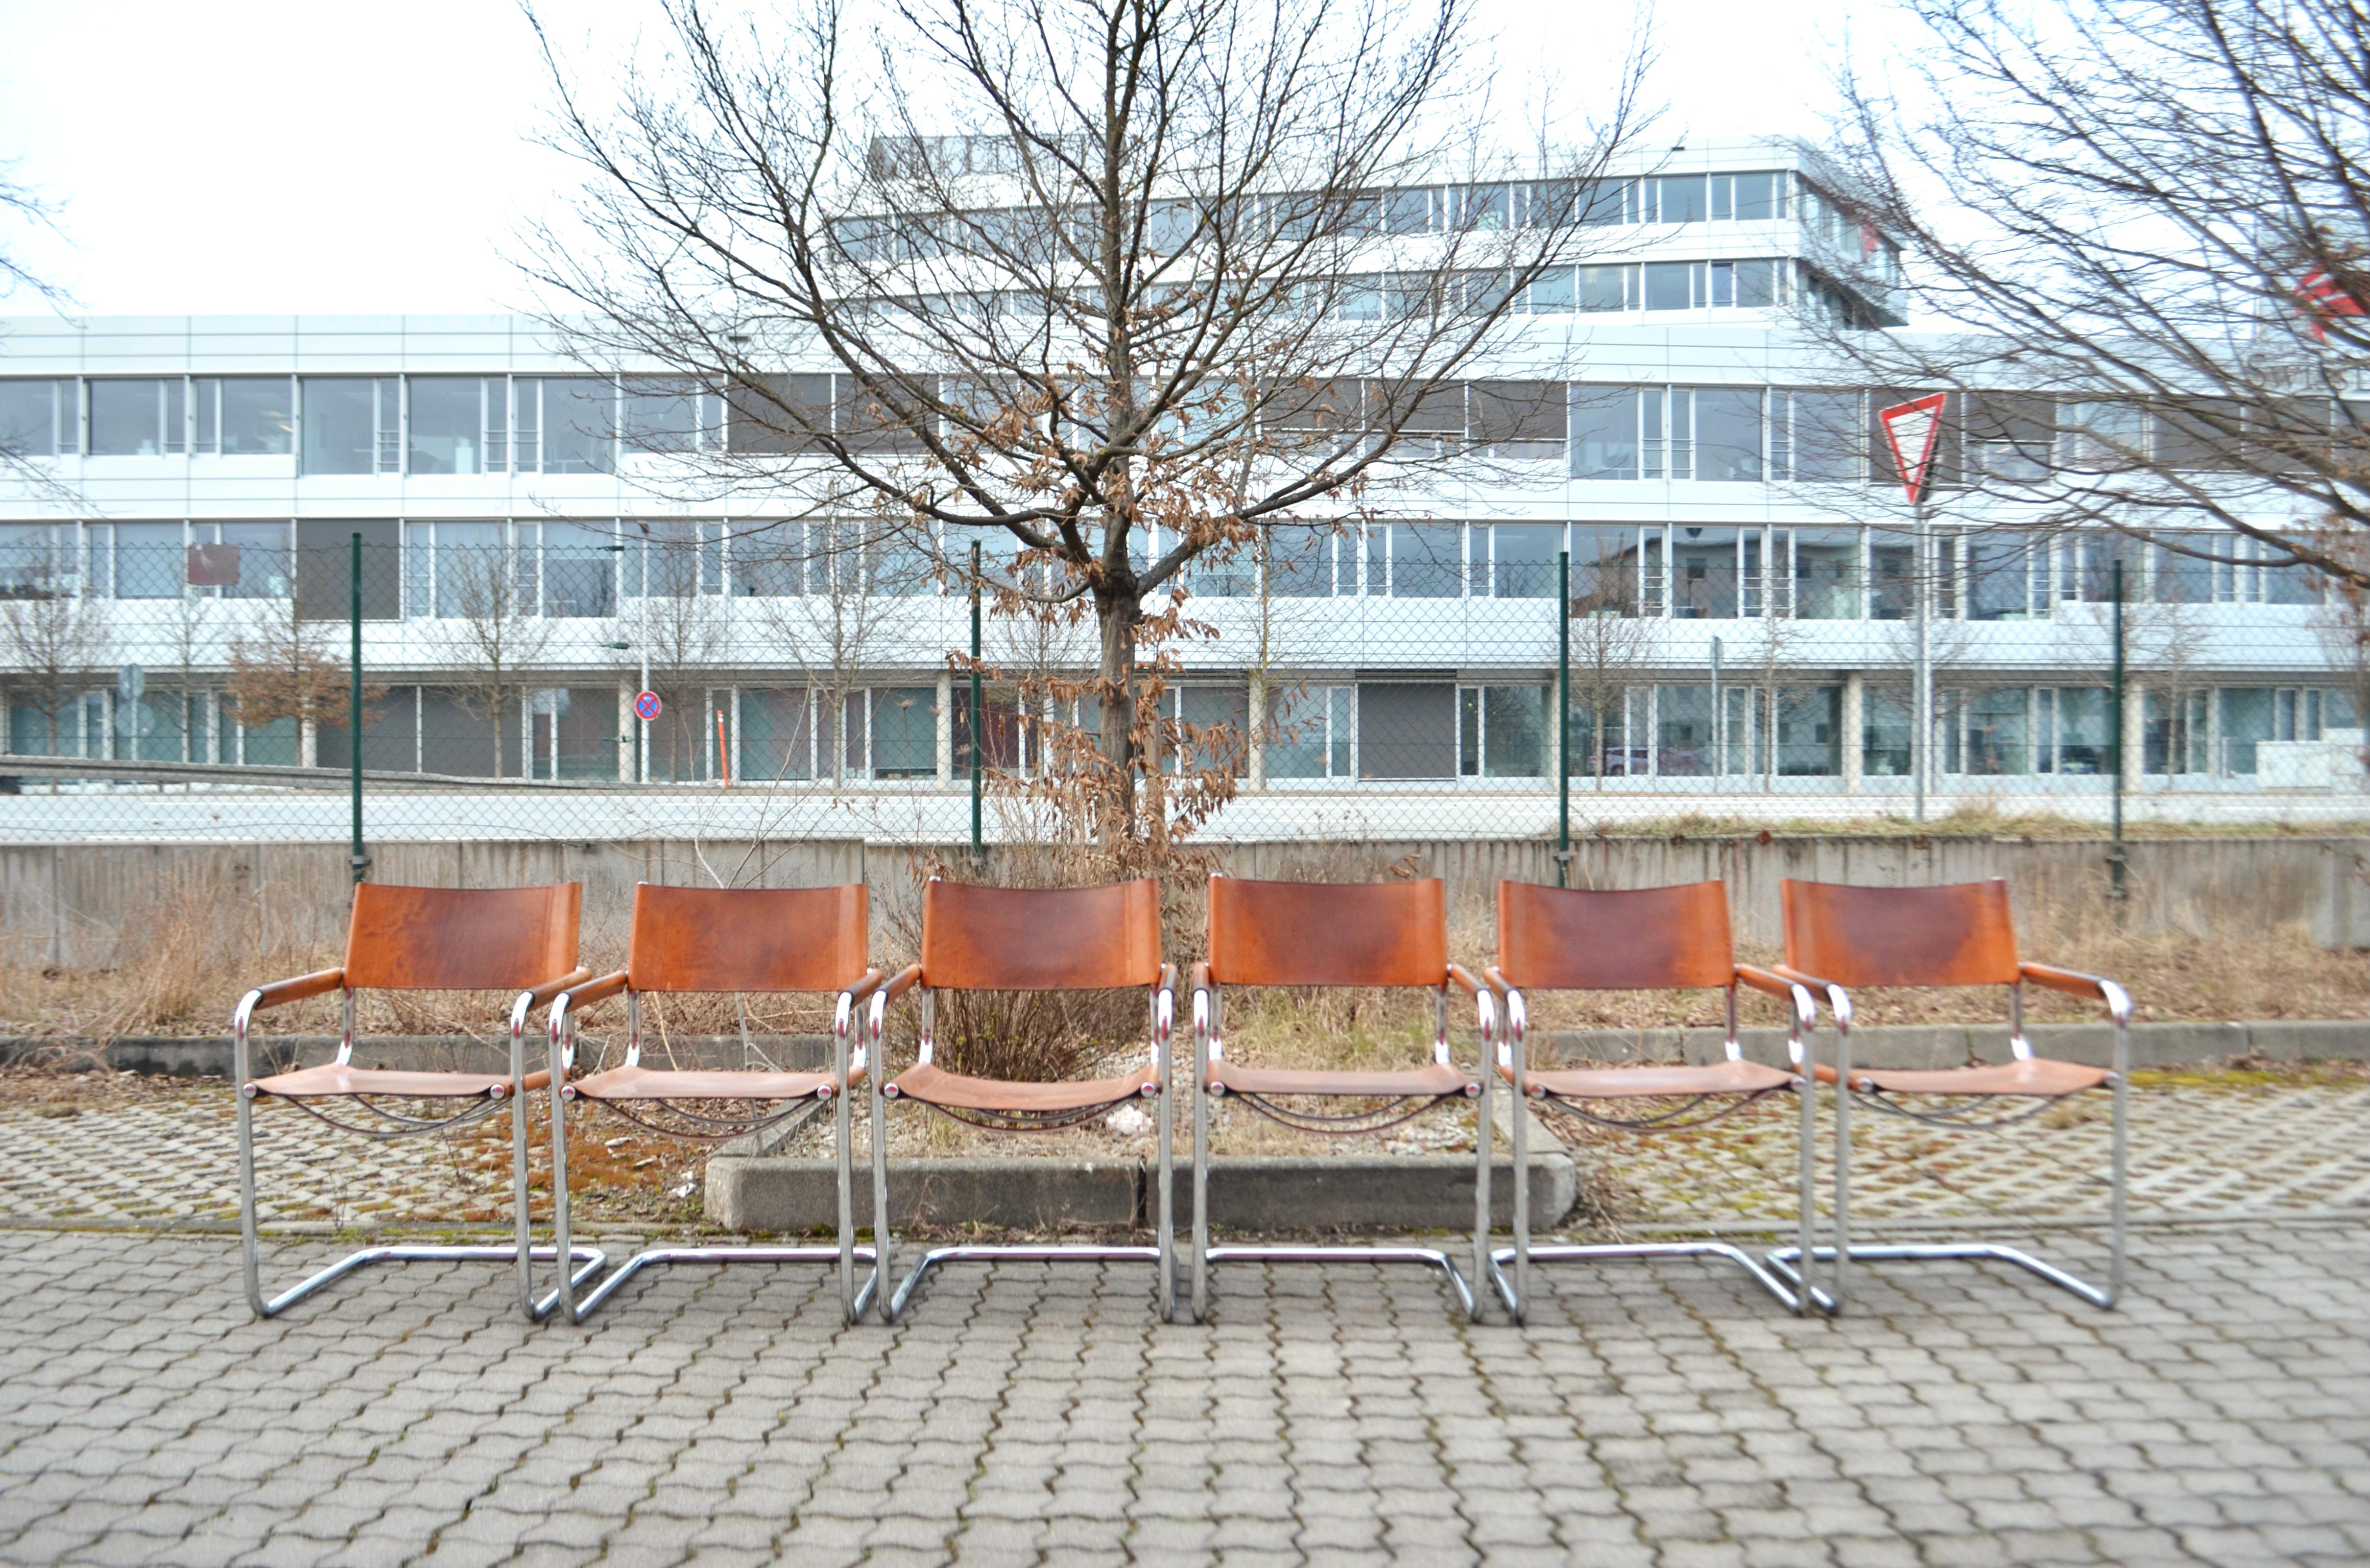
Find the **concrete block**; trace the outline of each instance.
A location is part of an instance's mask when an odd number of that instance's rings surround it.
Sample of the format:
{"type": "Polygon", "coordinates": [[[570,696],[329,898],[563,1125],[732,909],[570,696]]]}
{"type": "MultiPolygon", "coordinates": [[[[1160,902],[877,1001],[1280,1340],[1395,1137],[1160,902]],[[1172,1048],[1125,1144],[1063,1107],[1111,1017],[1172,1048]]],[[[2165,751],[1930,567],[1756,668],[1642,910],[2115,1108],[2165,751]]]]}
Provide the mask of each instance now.
{"type": "MultiPolygon", "coordinates": [[[[1212,1222],[1224,1229],[1249,1231],[1326,1230],[1471,1230],[1475,1208],[1473,1160],[1455,1155],[1283,1158],[1217,1157],[1212,1161],[1209,1180],[1212,1222]]],[[[1533,1150],[1530,1210],[1534,1228],[1547,1229],[1559,1222],[1576,1201],[1576,1175],[1569,1155],[1533,1150]]],[[[1511,1225],[1513,1175],[1511,1159],[1501,1153],[1491,1164],[1493,1225],[1511,1225]]],[[[1190,1225],[1193,1212],[1189,1167],[1179,1165],[1176,1207],[1178,1225],[1190,1225]]]]}
{"type": "Polygon", "coordinates": [[[2252,1053],[2274,1059],[2290,1060],[2364,1059],[2370,1057],[2370,1021],[2283,1020],[2253,1022],[2242,1025],[2252,1053]]]}
{"type": "MultiPolygon", "coordinates": [[[[1034,1159],[950,1159],[890,1162],[889,1183],[892,1225],[977,1223],[1012,1229],[1127,1228],[1137,1223],[1140,1172],[1133,1161],[1088,1162],[1034,1159]]],[[[823,1159],[718,1159],[708,1165],[705,1203],[708,1219],[731,1230],[800,1233],[836,1226],[835,1162],[823,1159]]],[[[854,1211],[858,1228],[873,1223],[869,1166],[859,1164],[855,1178],[854,1211]]]]}

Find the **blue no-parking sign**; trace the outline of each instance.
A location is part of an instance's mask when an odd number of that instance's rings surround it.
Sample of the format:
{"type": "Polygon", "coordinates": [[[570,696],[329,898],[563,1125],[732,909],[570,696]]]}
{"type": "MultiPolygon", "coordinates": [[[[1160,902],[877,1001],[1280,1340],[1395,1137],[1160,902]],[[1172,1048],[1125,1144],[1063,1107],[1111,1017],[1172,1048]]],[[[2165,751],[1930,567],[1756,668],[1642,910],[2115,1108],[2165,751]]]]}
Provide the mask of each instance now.
{"type": "Polygon", "coordinates": [[[658,720],[662,705],[659,696],[655,692],[642,691],[637,696],[634,703],[635,712],[641,720],[648,722],[658,720]]]}

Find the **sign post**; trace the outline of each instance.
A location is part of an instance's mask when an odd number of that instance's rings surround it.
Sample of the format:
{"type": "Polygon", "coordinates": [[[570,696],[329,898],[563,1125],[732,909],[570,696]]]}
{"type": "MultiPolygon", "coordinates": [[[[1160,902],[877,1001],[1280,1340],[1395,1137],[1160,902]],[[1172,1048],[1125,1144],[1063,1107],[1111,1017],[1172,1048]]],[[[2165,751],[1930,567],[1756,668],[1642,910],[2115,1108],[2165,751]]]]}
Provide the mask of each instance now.
{"type": "Polygon", "coordinates": [[[1922,823],[1926,818],[1935,725],[1931,662],[1931,612],[1935,573],[1926,498],[1949,395],[1938,393],[1880,410],[1878,416],[1913,511],[1915,623],[1916,630],[1916,665],[1913,675],[1913,728],[1912,768],[1915,788],[1915,819],[1922,823]]]}

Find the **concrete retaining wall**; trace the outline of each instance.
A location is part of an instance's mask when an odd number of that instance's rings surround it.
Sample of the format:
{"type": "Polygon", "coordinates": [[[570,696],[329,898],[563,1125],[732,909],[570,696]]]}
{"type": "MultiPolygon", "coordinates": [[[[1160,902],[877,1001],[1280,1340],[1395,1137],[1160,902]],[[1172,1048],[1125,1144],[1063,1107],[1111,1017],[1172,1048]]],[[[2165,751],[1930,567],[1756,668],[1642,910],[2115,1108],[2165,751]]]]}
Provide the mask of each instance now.
{"type": "MultiPolygon", "coordinates": [[[[334,944],[343,932],[350,878],[344,846],[333,844],[109,845],[0,845],[0,932],[24,957],[71,967],[111,967],[134,957],[167,898],[197,897],[230,907],[254,898],[275,930],[305,944],[334,944]]],[[[2020,912],[2041,901],[2074,912],[2108,910],[2105,846],[2097,841],[2057,842],[1987,838],[1691,837],[1584,839],[1574,847],[1573,886],[1645,887],[1719,877],[1729,884],[1738,938],[1764,945],[1778,941],[1778,883],[1789,877],[1905,886],[2007,876],[2020,912]]],[[[480,841],[390,843],[374,849],[374,878],[396,883],[480,887],[585,881],[585,952],[597,957],[620,954],[635,882],[803,886],[864,880],[872,887],[877,957],[892,957],[930,853],[853,841],[655,841],[635,842],[480,841]]],[[[2129,843],[2126,918],[2135,931],[2218,932],[2296,922],[2328,947],[2370,947],[2370,838],[2268,837],[2141,841],[2129,843]]],[[[1375,876],[1394,866],[1446,879],[1454,908],[1486,931],[1496,880],[1555,881],[1552,846],[1538,841],[1386,841],[1328,848],[1292,842],[1221,846],[1217,859],[1239,876],[1375,876]]]]}

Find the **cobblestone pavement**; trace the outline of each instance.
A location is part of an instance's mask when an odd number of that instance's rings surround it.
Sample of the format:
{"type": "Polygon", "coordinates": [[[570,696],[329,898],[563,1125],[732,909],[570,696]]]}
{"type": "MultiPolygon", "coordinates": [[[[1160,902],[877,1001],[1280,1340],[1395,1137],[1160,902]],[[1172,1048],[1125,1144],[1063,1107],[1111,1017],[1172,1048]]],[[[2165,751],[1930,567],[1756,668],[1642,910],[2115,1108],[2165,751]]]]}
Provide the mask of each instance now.
{"type": "MultiPolygon", "coordinates": [[[[2012,1270],[1964,1265],[1863,1268],[1855,1315],[1835,1322],[1785,1317],[1735,1271],[1683,1264],[1545,1270],[1532,1324],[1462,1326],[1429,1275],[1363,1265],[1225,1270],[1214,1327],[1156,1324],[1141,1272],[1021,1265],[952,1269],[925,1288],[903,1328],[841,1328],[826,1288],[804,1269],[679,1267],[637,1282],[582,1329],[519,1322],[500,1267],[431,1265],[339,1287],[268,1325],[250,1321],[221,1238],[17,1230],[0,1235],[10,1331],[0,1342],[0,1560],[12,1563],[607,1564],[1202,1563],[2357,1563],[2370,1557],[2370,1226],[2298,1223],[2157,1228],[2142,1235],[2127,1310],[2101,1314],[2012,1270]]],[[[307,1240],[271,1259],[279,1278],[328,1254],[307,1240]]],[[[2089,1254],[2096,1238],[2058,1232],[2053,1242],[2089,1254]]]]}
{"type": "MultiPolygon", "coordinates": [[[[2241,1075],[2144,1075],[2133,1093],[2133,1204],[2138,1215],[2226,1217],[2370,1207],[2370,1079],[2263,1082],[2241,1075]]],[[[170,1225],[235,1220],[236,1198],[233,1102],[223,1085],[150,1086],[125,1094],[42,1103],[0,1100],[0,1223],[170,1225]]],[[[2000,1132],[1947,1132],[1864,1108],[1855,1116],[1855,1211],[1868,1218],[2058,1217],[2104,1212],[2109,1101],[2094,1093],[2000,1132]]],[[[486,1221],[508,1214],[511,1156],[506,1110],[456,1135],[368,1145],[281,1104],[259,1107],[259,1196],[268,1223],[321,1226],[486,1221]]],[[[1617,1209],[1637,1223],[1776,1224],[1792,1216],[1795,1106],[1783,1096],[1704,1128],[1653,1139],[1582,1131],[1579,1156],[1618,1187],[1617,1209]]],[[[693,1197],[688,1168],[679,1182],[673,1162],[697,1156],[597,1120],[582,1135],[618,1146],[623,1171],[667,1156],[666,1196],[693,1197]]],[[[1819,1184],[1826,1191],[1832,1100],[1822,1094],[1819,1184]]],[[[530,1151],[538,1176],[547,1165],[546,1133],[537,1119],[530,1151]]]]}

